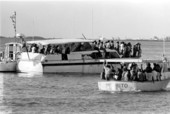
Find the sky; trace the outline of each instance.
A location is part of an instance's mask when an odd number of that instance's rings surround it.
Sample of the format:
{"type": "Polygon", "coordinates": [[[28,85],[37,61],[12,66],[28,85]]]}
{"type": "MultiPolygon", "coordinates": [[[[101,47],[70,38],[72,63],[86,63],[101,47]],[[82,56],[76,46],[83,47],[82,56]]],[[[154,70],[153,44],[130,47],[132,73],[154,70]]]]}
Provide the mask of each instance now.
{"type": "Polygon", "coordinates": [[[41,1],[39,0],[31,1],[21,0],[23,1],[9,0],[11,1],[0,0],[0,36],[13,37],[15,34],[12,21],[10,17],[16,10],[17,18],[17,33],[22,33],[26,36],[41,36],[47,38],[78,38],[83,37],[82,34],[83,34],[88,38],[98,38],[102,36],[106,38],[115,38],[119,37],[123,39],[128,38],[136,39],[141,38],[145,39],[154,37],[155,36],[161,37],[170,36],[170,0],[54,0],[50,1],[45,0],[41,1]]]}

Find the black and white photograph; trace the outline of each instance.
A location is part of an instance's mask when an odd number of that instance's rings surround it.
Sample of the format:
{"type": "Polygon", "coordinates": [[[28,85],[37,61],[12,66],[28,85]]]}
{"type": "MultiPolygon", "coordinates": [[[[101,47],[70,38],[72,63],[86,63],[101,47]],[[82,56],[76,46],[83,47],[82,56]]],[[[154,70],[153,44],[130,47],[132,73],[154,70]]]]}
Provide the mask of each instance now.
{"type": "Polygon", "coordinates": [[[0,0],[0,114],[169,114],[170,112],[170,0],[0,0]]]}

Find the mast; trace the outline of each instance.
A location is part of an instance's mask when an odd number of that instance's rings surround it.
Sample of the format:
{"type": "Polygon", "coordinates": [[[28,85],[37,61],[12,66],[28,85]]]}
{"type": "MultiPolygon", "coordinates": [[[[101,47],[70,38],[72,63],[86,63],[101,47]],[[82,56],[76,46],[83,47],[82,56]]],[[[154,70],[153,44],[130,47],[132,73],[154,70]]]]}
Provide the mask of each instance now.
{"type": "Polygon", "coordinates": [[[93,36],[93,5],[92,7],[92,38],[93,36]]]}
{"type": "Polygon", "coordinates": [[[165,57],[165,38],[163,36],[163,54],[165,57]]]}
{"type": "Polygon", "coordinates": [[[13,23],[14,30],[15,32],[15,36],[14,36],[16,39],[16,31],[17,33],[16,28],[16,11],[13,12],[15,13],[11,16],[10,17],[13,23]]]}
{"type": "Polygon", "coordinates": [[[15,39],[16,37],[16,31],[17,33],[16,28],[16,11],[14,12],[15,16],[15,27],[14,25],[15,33],[15,39]]]}

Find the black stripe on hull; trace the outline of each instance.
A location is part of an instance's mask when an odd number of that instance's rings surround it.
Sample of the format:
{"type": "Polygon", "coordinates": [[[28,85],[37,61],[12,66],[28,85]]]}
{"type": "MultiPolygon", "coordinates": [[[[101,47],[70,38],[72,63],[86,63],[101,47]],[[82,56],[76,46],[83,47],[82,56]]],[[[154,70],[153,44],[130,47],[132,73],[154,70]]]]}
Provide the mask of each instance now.
{"type": "MultiPolygon", "coordinates": [[[[44,66],[42,67],[49,66],[67,66],[80,65],[100,65],[104,63],[102,62],[83,62],[85,63],[81,62],[83,63],[53,63],[49,64],[51,63],[41,64],[44,66]]],[[[109,62],[108,64],[117,64],[119,63],[114,63],[116,62],[112,63],[109,62]]]]}

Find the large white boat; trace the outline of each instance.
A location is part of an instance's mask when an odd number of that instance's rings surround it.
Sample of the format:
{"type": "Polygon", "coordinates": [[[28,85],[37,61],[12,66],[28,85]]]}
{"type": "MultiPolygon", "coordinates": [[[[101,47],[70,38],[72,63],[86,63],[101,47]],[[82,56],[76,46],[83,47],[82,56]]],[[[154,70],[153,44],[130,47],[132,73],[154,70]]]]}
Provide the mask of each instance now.
{"type": "Polygon", "coordinates": [[[0,66],[0,72],[16,72],[17,62],[18,57],[20,52],[21,52],[21,45],[20,43],[13,42],[5,44],[5,52],[3,52],[1,53],[0,66]]]}
{"type": "Polygon", "coordinates": [[[111,59],[116,58],[120,59],[120,56],[116,50],[112,50],[108,49],[107,48],[106,53],[102,50],[92,50],[90,49],[91,43],[95,40],[79,39],[49,39],[51,40],[47,40],[31,41],[27,42],[27,45],[37,44],[39,47],[46,46],[44,47],[51,45],[49,46],[54,46],[69,45],[70,50],[71,50],[69,54],[67,54],[68,59],[66,60],[62,60],[62,54],[47,54],[28,52],[23,52],[21,53],[21,57],[18,62],[17,69],[18,72],[31,72],[50,73],[100,73],[103,66],[102,67],[103,62],[100,60],[105,59],[111,59]],[[87,48],[83,50],[76,50],[75,46],[79,47],[81,45],[87,48]],[[99,54],[102,55],[105,53],[107,56],[108,57],[99,56],[99,54]],[[75,48],[75,50],[72,49],[75,48]]]}
{"type": "MultiPolygon", "coordinates": [[[[170,71],[168,67],[169,66],[169,62],[163,62],[160,60],[147,60],[138,59],[134,60],[124,60],[120,62],[126,63],[130,63],[134,62],[142,64],[145,63],[156,63],[161,64],[166,66],[162,66],[162,70],[163,69],[161,73],[161,79],[159,80],[154,80],[154,78],[150,80],[146,80],[141,82],[142,81],[131,81],[115,80],[108,80],[110,81],[102,80],[98,81],[98,87],[100,91],[113,92],[119,92],[140,91],[157,91],[164,90],[166,89],[168,84],[169,84],[170,78],[170,71]]],[[[157,75],[157,73],[153,73],[153,72],[148,76],[156,77],[157,75]]],[[[118,60],[109,60],[106,62],[118,62],[118,60]]]]}

